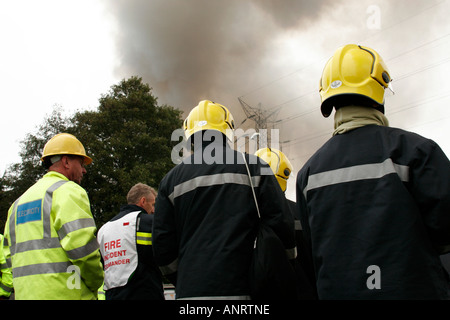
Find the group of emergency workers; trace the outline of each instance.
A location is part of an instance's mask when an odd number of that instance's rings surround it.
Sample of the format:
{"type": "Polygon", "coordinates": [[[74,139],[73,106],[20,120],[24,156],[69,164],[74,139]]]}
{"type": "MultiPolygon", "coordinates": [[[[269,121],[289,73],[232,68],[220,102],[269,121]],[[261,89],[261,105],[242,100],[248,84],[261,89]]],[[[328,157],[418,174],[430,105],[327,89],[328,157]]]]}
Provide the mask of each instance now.
{"type": "Polygon", "coordinates": [[[139,234],[139,214],[146,205],[136,206],[137,200],[96,236],[97,229],[91,212],[87,192],[79,185],[91,160],[78,138],[66,133],[58,134],[46,143],[41,159],[48,172],[11,205],[0,247],[1,280],[0,296],[8,297],[14,291],[15,299],[101,299],[104,281],[109,289],[126,286],[139,263],[128,256],[119,263],[112,260],[130,248],[137,253],[136,244],[151,245],[155,266],[175,287],[177,299],[250,299],[248,277],[258,220],[272,228],[281,241],[296,273],[297,299],[448,299],[450,280],[439,256],[450,252],[450,165],[448,159],[436,143],[412,133],[389,127],[384,112],[384,95],[392,80],[386,65],[374,49],[356,45],[347,45],[338,49],[326,64],[320,82],[321,112],[327,118],[335,108],[335,131],[332,138],[314,154],[298,173],[296,184],[297,202],[286,199],[284,193],[293,168],[285,154],[278,149],[264,148],[251,155],[230,149],[229,142],[233,142],[234,119],[227,108],[211,101],[202,101],[190,112],[183,125],[187,141],[192,145],[192,155],[168,172],[159,186],[150,229],[139,234]],[[125,227],[134,231],[121,239],[116,237],[125,227]],[[369,270],[378,271],[371,277],[369,270]],[[130,247],[120,247],[128,241],[130,247]]]}

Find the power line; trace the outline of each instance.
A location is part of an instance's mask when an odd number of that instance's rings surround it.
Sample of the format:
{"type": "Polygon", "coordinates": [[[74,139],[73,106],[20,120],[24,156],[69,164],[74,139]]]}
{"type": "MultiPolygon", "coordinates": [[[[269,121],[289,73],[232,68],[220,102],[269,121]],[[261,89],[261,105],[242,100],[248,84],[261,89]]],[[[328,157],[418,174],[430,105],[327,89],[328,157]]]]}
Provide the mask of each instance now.
{"type": "Polygon", "coordinates": [[[430,41],[424,43],[407,51],[403,52],[396,56],[392,57],[385,61],[391,61],[396,59],[402,56],[417,50],[433,43],[437,41],[439,41],[449,36],[450,36],[450,33],[448,33],[430,41]]]}
{"type": "MultiPolygon", "coordinates": [[[[400,76],[400,77],[396,78],[395,81],[396,82],[406,79],[417,74],[442,65],[446,63],[450,62],[450,57],[449,57],[440,61],[415,70],[400,76]]],[[[317,106],[313,108],[308,110],[304,112],[299,113],[277,121],[274,123],[277,124],[283,123],[299,118],[308,115],[317,110],[317,106]]],[[[306,96],[314,93],[317,91],[312,91],[308,93],[299,97],[292,99],[285,103],[289,103],[300,98],[306,97],[306,96]]]]}
{"type": "Polygon", "coordinates": [[[322,131],[322,132],[318,134],[314,134],[304,137],[286,141],[280,142],[280,144],[284,144],[288,146],[291,146],[296,145],[300,143],[313,140],[326,136],[331,136],[331,135],[333,131],[328,130],[326,131],[322,131]]]}
{"type": "Polygon", "coordinates": [[[450,116],[446,116],[448,117],[444,117],[432,120],[418,124],[404,128],[408,130],[409,130],[413,128],[424,126],[433,123],[443,121],[447,119],[450,119],[450,116]]]}
{"type": "Polygon", "coordinates": [[[412,109],[417,107],[428,103],[437,101],[450,97],[450,92],[448,92],[441,94],[437,94],[433,96],[405,105],[403,105],[399,107],[392,108],[393,111],[388,113],[388,115],[392,115],[398,113],[403,112],[407,110],[412,109]]]}
{"type": "MultiPolygon", "coordinates": [[[[445,3],[448,0],[442,0],[442,1],[435,3],[424,9],[415,13],[408,17],[380,30],[361,41],[360,42],[366,41],[371,38],[375,36],[409,20],[421,14],[445,3]]],[[[239,97],[242,98],[266,87],[281,80],[293,75],[310,67],[313,65],[318,63],[328,58],[322,56],[322,58],[290,73],[270,81],[244,94],[239,97]]],[[[449,35],[448,33],[442,37],[435,40],[439,40],[449,35]]],[[[424,44],[425,45],[428,43],[424,44]]],[[[398,57],[393,57],[396,58],[398,57]]]]}
{"type": "Polygon", "coordinates": [[[397,81],[402,80],[409,77],[422,72],[442,65],[446,63],[450,62],[450,57],[447,57],[447,58],[432,64],[426,66],[415,70],[405,74],[395,79],[397,81]]]}
{"type": "MultiPolygon", "coordinates": [[[[450,61],[450,57],[447,58],[435,63],[414,71],[395,78],[394,81],[398,81],[420,72],[439,66],[450,61]]],[[[392,58],[389,58],[386,62],[393,60],[410,53],[423,47],[431,44],[442,39],[450,36],[450,32],[446,34],[433,40],[429,41],[426,43],[418,46],[412,49],[406,51],[392,58]]],[[[269,108],[269,110],[273,109],[277,107],[283,107],[288,104],[292,102],[308,96],[312,94],[317,92],[317,90],[311,90],[311,91],[289,100],[269,108]]]]}
{"type": "MultiPolygon", "coordinates": [[[[290,146],[295,145],[304,142],[309,141],[323,137],[327,135],[331,135],[333,131],[327,130],[328,131],[323,131],[317,134],[307,135],[309,136],[284,141],[280,143],[290,146]]],[[[435,101],[438,101],[450,97],[450,93],[446,93],[448,94],[436,95],[431,97],[423,100],[418,103],[414,103],[407,107],[395,111],[388,114],[389,116],[393,114],[405,111],[419,106],[425,104],[435,101]]],[[[430,121],[430,123],[435,122],[449,118],[450,116],[442,118],[430,121]]],[[[423,123],[423,124],[411,126],[410,128],[423,125],[429,123],[423,123]]]]}
{"type": "MultiPolygon", "coordinates": [[[[419,73],[439,66],[446,63],[450,62],[450,57],[449,57],[437,62],[415,70],[395,78],[395,82],[402,80],[419,73]]],[[[408,54],[426,46],[428,46],[434,43],[450,36],[450,32],[444,35],[432,40],[422,44],[409,50],[403,52],[397,55],[386,60],[388,62],[408,54]]],[[[270,108],[268,110],[279,108],[278,111],[283,107],[293,102],[308,96],[317,92],[317,90],[313,90],[289,100],[281,103],[270,108]]],[[[296,119],[300,117],[308,115],[316,110],[315,108],[307,110],[308,111],[293,115],[281,120],[275,121],[277,125],[296,119]]]]}
{"type": "Polygon", "coordinates": [[[311,109],[310,109],[307,111],[291,116],[284,119],[279,120],[274,123],[276,125],[280,123],[284,123],[301,117],[305,116],[317,111],[318,109],[319,108],[315,107],[311,109]]]}
{"type": "MultiPolygon", "coordinates": [[[[389,108],[393,111],[388,114],[390,115],[395,114],[409,110],[431,102],[442,100],[450,96],[449,90],[424,99],[414,101],[410,104],[399,106],[401,107],[389,108]]],[[[408,72],[395,78],[395,82],[401,81],[407,79],[420,73],[443,65],[450,61],[450,56],[441,60],[416,69],[408,72]]],[[[428,47],[434,43],[441,41],[449,37],[450,33],[448,33],[404,51],[384,61],[387,62],[400,58],[408,54],[415,53],[420,49],[428,47]]],[[[327,135],[331,136],[332,130],[325,131],[282,142],[280,143],[290,147],[291,146],[321,138],[327,135]]],[[[300,69],[271,81],[241,96],[241,98],[264,88],[306,69],[311,67],[319,61],[317,61],[300,69]]],[[[403,23],[408,20],[442,4],[447,1],[443,0],[435,4],[385,28],[377,33],[378,34],[403,23]]],[[[302,112],[295,114],[274,122],[277,126],[292,120],[306,116],[319,110],[315,107],[302,112]]],[[[318,91],[312,90],[310,91],[278,104],[268,109],[268,111],[278,108],[277,111],[289,104],[307,97],[318,91]]],[[[450,117],[446,117],[409,127],[412,128],[423,125],[440,121],[450,117]]],[[[369,36],[370,39],[376,34],[369,36]]]]}

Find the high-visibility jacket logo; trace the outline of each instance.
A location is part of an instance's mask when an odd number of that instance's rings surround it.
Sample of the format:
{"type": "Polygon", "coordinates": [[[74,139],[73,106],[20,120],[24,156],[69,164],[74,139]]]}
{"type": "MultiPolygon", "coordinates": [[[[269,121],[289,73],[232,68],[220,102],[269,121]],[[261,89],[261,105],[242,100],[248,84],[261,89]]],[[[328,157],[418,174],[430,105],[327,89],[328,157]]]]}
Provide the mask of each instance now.
{"type": "Polygon", "coordinates": [[[41,220],[42,212],[42,201],[41,199],[25,203],[18,206],[17,211],[17,224],[21,224],[33,221],[37,221],[41,220]]]}

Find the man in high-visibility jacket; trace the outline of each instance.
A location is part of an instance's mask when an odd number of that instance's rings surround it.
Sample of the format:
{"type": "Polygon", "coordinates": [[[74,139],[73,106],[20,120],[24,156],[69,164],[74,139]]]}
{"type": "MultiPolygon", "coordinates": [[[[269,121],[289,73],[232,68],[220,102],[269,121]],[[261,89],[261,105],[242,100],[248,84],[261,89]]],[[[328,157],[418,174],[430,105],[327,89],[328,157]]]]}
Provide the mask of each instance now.
{"type": "Polygon", "coordinates": [[[7,265],[3,250],[3,238],[4,238],[2,234],[0,234],[0,299],[8,299],[10,296],[13,290],[12,277],[11,270],[7,265]]]}
{"type": "Polygon", "coordinates": [[[86,155],[84,147],[75,136],[62,132],[50,139],[44,147],[42,160],[48,172],[12,204],[8,212],[8,217],[5,227],[4,249],[7,262],[12,269],[15,299],[97,299],[97,291],[103,281],[103,271],[98,244],[95,236],[96,228],[91,211],[87,193],[79,184],[86,171],[85,166],[91,163],[92,159],[86,155]]]}

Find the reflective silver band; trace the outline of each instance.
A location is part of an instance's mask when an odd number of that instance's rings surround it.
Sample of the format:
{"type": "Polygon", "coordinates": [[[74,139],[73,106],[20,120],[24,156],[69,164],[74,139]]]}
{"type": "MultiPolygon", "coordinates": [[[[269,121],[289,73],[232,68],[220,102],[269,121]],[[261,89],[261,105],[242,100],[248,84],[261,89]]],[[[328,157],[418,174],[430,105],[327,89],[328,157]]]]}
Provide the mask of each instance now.
{"type": "Polygon", "coordinates": [[[62,180],[55,183],[47,189],[46,193],[44,197],[43,210],[43,226],[44,230],[43,234],[43,238],[51,238],[51,212],[53,196],[53,192],[68,181],[62,180]]]}
{"type": "Polygon", "coordinates": [[[67,272],[67,268],[72,265],[69,261],[64,262],[46,263],[39,264],[35,264],[19,267],[13,268],[13,277],[16,278],[33,275],[53,273],[63,273],[67,272]]]}
{"type": "Polygon", "coordinates": [[[304,195],[306,199],[307,192],[313,189],[319,188],[336,184],[369,179],[379,179],[389,174],[396,173],[402,181],[407,182],[409,181],[409,167],[407,166],[396,164],[389,158],[381,163],[377,163],[353,166],[329,171],[315,174],[309,176],[307,185],[303,191],[304,195]]]}
{"type": "Polygon", "coordinates": [[[58,235],[60,239],[63,239],[68,233],[82,229],[92,227],[96,227],[94,220],[91,218],[84,218],[65,223],[58,231],[58,235]]]}
{"type": "Polygon", "coordinates": [[[93,238],[90,242],[83,246],[71,250],[65,251],[67,255],[70,259],[75,260],[80,259],[86,256],[99,249],[99,245],[96,238],[93,238]]]}
{"type": "Polygon", "coordinates": [[[23,242],[17,243],[15,247],[15,254],[18,253],[35,250],[60,248],[60,243],[58,238],[47,238],[45,239],[40,239],[30,240],[23,242]]]}
{"type": "Polygon", "coordinates": [[[136,240],[137,244],[146,245],[152,245],[152,233],[141,232],[137,232],[136,235],[136,240]]]}
{"type": "MultiPolygon", "coordinates": [[[[15,232],[15,218],[17,210],[18,203],[20,200],[20,196],[14,203],[12,212],[10,217],[9,224],[10,243],[9,242],[10,252],[10,256],[13,256],[15,253],[15,245],[16,241],[15,232]]],[[[11,266],[11,262],[7,260],[8,265],[11,266]]]]}
{"type": "MultiPolygon", "coordinates": [[[[178,197],[199,187],[204,187],[216,185],[227,184],[237,184],[250,186],[249,178],[246,174],[228,173],[221,173],[212,175],[200,176],[182,183],[174,187],[174,190],[169,196],[170,201],[173,203],[175,198],[178,197]]],[[[253,186],[258,187],[262,176],[252,176],[253,186]]]]}
{"type": "Polygon", "coordinates": [[[2,283],[0,283],[0,288],[9,293],[13,291],[13,287],[9,287],[5,285],[2,283]]]}

